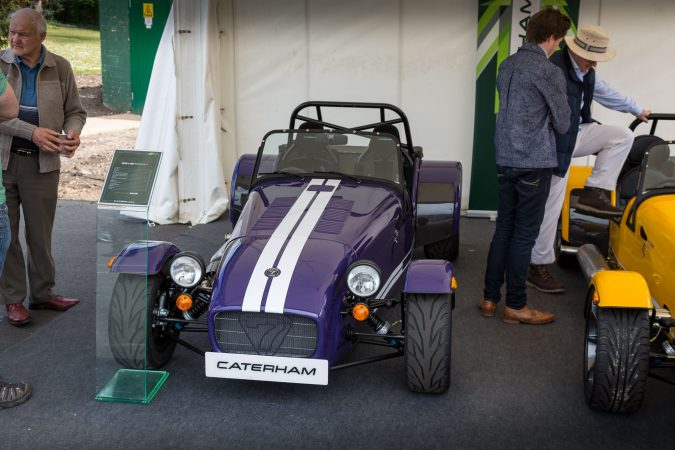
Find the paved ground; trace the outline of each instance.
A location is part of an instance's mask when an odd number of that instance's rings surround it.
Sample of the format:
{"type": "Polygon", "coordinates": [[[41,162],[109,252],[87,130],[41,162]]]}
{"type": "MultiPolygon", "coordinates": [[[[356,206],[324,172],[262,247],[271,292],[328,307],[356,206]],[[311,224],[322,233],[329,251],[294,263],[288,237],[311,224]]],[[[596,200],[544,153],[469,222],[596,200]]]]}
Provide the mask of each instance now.
{"type": "MultiPolygon", "coordinates": [[[[409,393],[404,384],[404,360],[396,359],[331,373],[328,387],[301,386],[204,378],[203,359],[188,350],[179,347],[167,368],[170,377],[150,406],[97,402],[92,399],[102,383],[101,362],[96,356],[97,340],[107,339],[106,330],[97,326],[96,278],[97,206],[85,202],[61,201],[57,213],[54,252],[57,268],[57,291],[81,298],[81,304],[67,312],[37,311],[32,325],[22,328],[11,327],[0,313],[0,369],[7,378],[30,380],[34,386],[34,398],[19,407],[0,411],[3,433],[2,448],[22,449],[45,448],[341,448],[670,448],[674,426],[675,387],[650,379],[643,410],[629,417],[613,416],[589,410],[584,403],[581,380],[583,332],[582,306],[585,287],[580,273],[554,268],[568,286],[567,295],[551,296],[530,292],[531,304],[557,312],[559,318],[549,327],[512,326],[478,316],[476,303],[480,297],[487,247],[494,224],[484,219],[463,219],[461,251],[456,267],[460,285],[453,320],[452,386],[447,394],[436,396],[409,393]]],[[[176,241],[182,249],[194,249],[207,258],[221,242],[229,224],[222,221],[193,227],[178,225],[152,228],[151,237],[176,241]]],[[[208,346],[203,334],[190,338],[197,345],[208,346]]]]}

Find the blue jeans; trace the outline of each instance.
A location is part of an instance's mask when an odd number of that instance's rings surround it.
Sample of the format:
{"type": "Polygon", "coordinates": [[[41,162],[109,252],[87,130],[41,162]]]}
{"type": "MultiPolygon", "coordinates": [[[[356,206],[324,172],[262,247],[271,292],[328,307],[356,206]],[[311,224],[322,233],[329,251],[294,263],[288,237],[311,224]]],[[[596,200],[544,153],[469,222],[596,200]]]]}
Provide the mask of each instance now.
{"type": "Polygon", "coordinates": [[[10,222],[8,216],[8,209],[6,204],[2,203],[0,206],[0,273],[1,275],[5,260],[5,259],[10,242],[11,238],[10,222]]]}
{"type": "Polygon", "coordinates": [[[497,303],[501,300],[500,288],[506,280],[506,303],[509,308],[520,309],[526,306],[526,281],[532,249],[536,239],[544,216],[546,199],[549,193],[552,169],[525,169],[497,166],[499,191],[498,217],[488,256],[485,280],[484,298],[497,303]]]}

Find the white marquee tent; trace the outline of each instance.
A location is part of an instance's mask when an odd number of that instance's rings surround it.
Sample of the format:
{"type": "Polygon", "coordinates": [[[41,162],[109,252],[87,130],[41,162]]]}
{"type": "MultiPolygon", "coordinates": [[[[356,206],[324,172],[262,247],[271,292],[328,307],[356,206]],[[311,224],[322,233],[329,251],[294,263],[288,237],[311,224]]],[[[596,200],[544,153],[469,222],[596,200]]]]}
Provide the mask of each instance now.
{"type": "MultiPolygon", "coordinates": [[[[402,107],[411,122],[415,143],[423,146],[428,159],[460,160],[464,167],[464,206],[468,200],[471,169],[475,93],[477,0],[346,0],[339,2],[323,0],[175,0],[156,58],[136,148],[163,151],[164,155],[150,210],[151,220],[160,223],[206,223],[220,216],[227,207],[229,178],[239,155],[255,152],[266,130],[287,127],[290,113],[296,105],[307,100],[333,100],[387,102],[402,107]]],[[[672,25],[675,14],[675,1],[659,0],[650,2],[581,0],[579,24],[600,24],[610,31],[611,45],[619,51],[616,59],[598,68],[602,78],[656,112],[675,112],[675,90],[672,86],[675,40],[672,25]]],[[[594,115],[602,122],[626,126],[632,118],[595,106],[594,115]]],[[[675,137],[675,127],[664,127],[675,137]]]]}

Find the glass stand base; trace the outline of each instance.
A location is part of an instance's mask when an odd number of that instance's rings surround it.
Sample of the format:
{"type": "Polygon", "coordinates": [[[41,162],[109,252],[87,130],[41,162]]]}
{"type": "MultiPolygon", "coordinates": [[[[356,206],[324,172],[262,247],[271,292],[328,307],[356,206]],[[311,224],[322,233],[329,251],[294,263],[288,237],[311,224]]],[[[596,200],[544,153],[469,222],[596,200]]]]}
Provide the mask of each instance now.
{"type": "Polygon", "coordinates": [[[95,401],[149,404],[169,376],[169,372],[161,371],[138,370],[126,369],[120,369],[95,396],[95,401]]]}

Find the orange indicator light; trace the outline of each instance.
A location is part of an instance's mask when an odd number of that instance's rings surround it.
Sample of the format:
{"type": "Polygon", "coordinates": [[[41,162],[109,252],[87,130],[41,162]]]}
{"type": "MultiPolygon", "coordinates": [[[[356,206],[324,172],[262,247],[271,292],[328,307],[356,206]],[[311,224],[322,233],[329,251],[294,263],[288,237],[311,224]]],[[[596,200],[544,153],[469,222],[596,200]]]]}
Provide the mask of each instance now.
{"type": "Polygon", "coordinates": [[[594,291],[593,294],[592,300],[595,305],[599,304],[600,300],[600,299],[599,295],[597,291],[594,291]]]}
{"type": "Polygon", "coordinates": [[[358,303],[353,307],[352,312],[353,317],[358,321],[363,321],[367,319],[370,313],[369,309],[367,305],[363,303],[358,303]]]}
{"type": "Polygon", "coordinates": [[[455,277],[456,276],[452,276],[451,281],[451,287],[453,291],[457,289],[458,285],[457,281],[455,277]]]}
{"type": "Polygon", "coordinates": [[[193,303],[192,298],[187,294],[180,294],[176,300],[176,305],[178,309],[182,311],[186,311],[190,309],[192,307],[193,303]]]}

